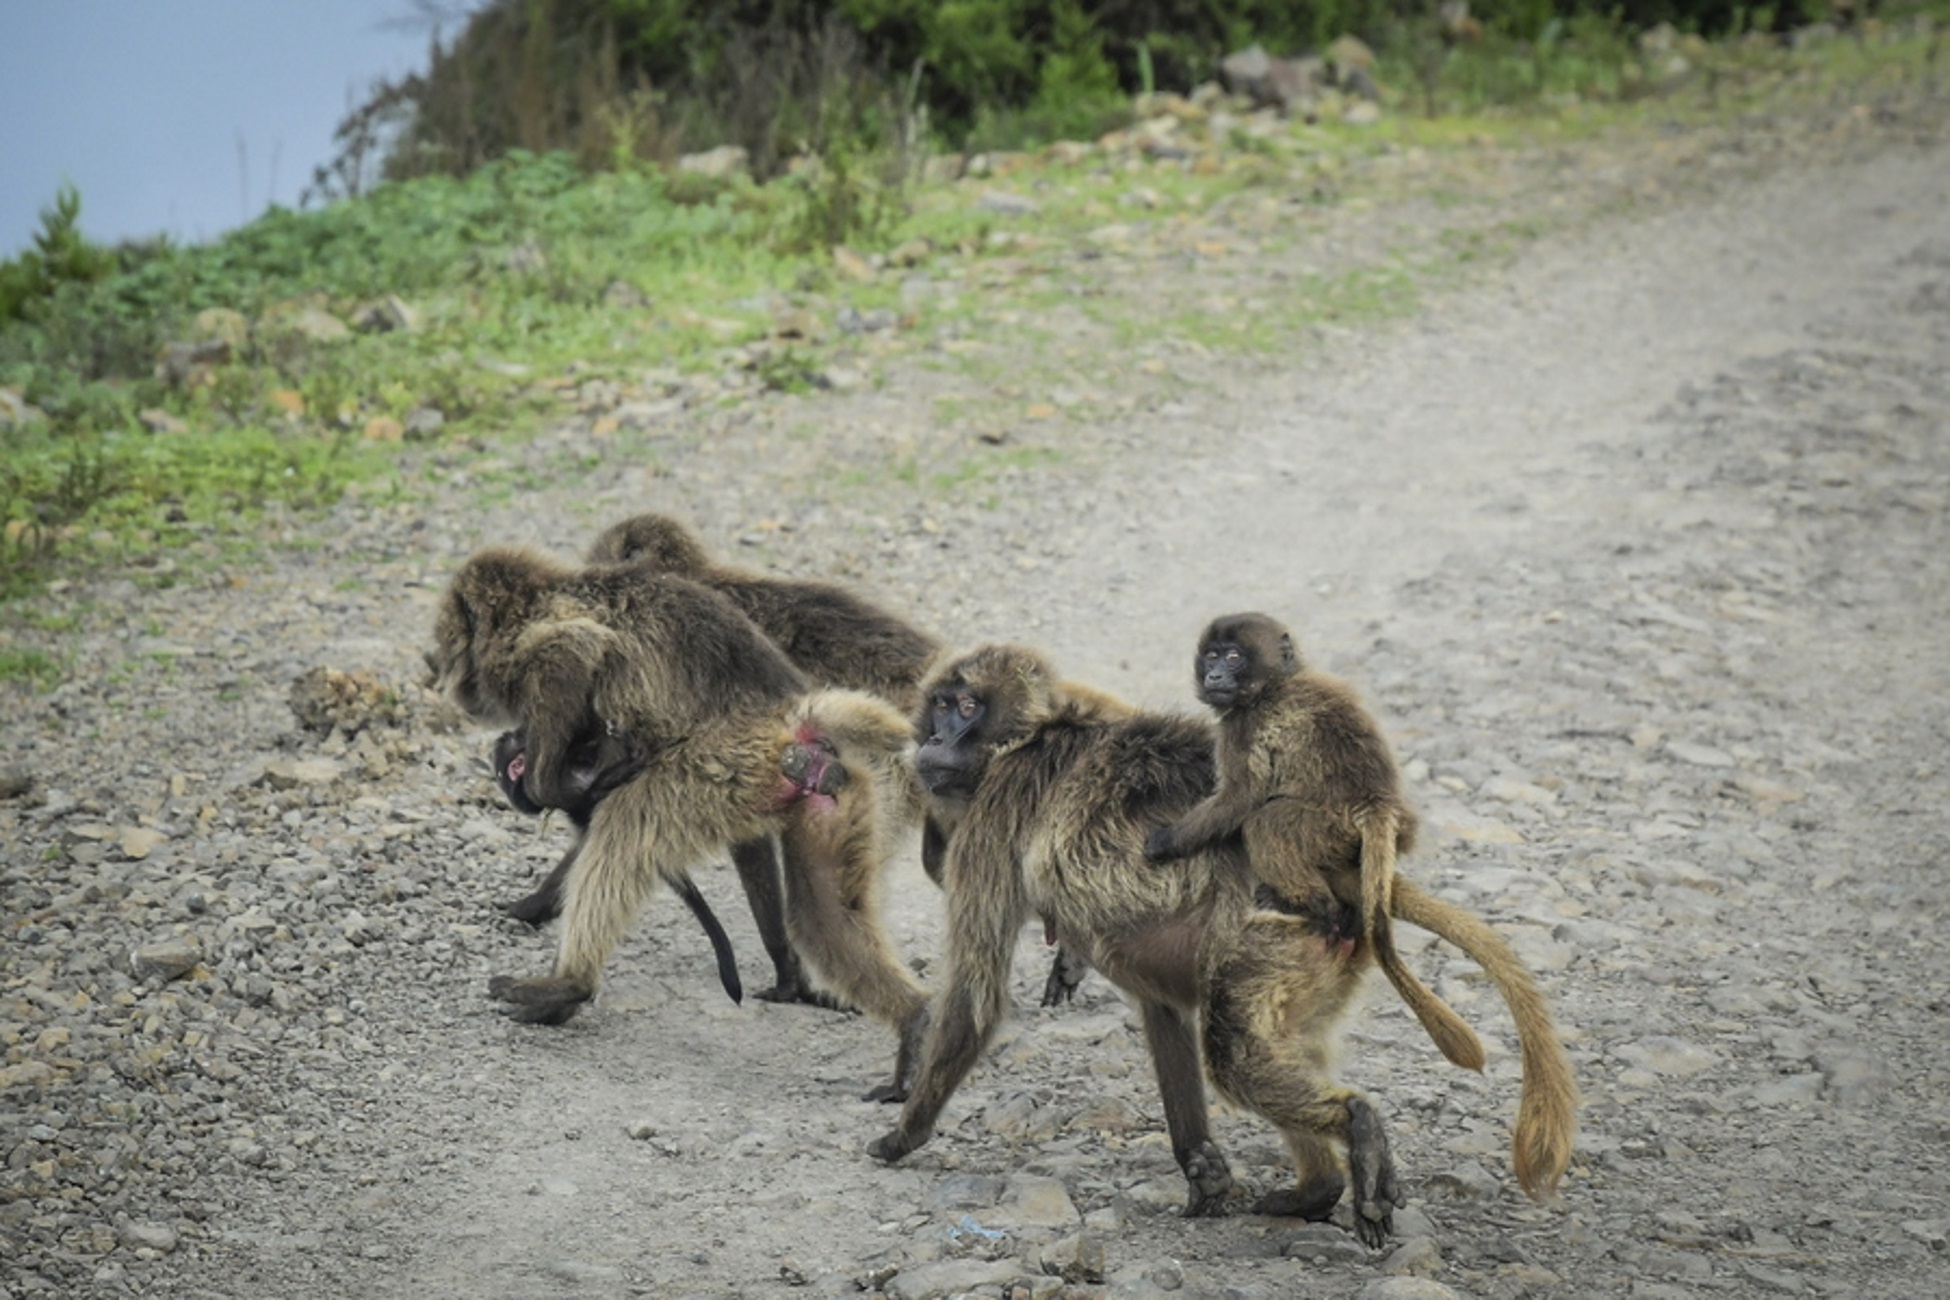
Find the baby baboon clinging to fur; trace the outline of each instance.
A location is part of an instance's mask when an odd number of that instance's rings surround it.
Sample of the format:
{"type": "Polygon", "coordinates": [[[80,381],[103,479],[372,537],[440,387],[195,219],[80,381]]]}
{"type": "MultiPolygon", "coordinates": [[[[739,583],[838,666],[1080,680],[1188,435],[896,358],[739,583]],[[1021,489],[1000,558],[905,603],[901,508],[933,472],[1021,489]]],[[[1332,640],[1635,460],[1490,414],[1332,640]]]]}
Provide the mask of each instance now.
{"type": "Polygon", "coordinates": [[[495,981],[490,989],[522,1020],[561,1024],[595,993],[605,961],[657,880],[688,869],[727,847],[780,833],[807,853],[799,887],[838,902],[792,922],[804,956],[839,994],[901,1032],[902,1062],[886,1094],[899,1094],[926,1016],[926,996],[886,939],[877,905],[885,795],[905,740],[905,722],[885,703],[854,692],[807,692],[805,680],[755,626],[723,597],[688,580],[619,566],[573,570],[530,552],[493,548],[474,555],[457,572],[442,600],[429,659],[436,683],[476,720],[514,727],[526,741],[519,784],[527,802],[544,807],[571,807],[585,792],[576,759],[584,737],[617,732],[643,749],[642,769],[599,800],[567,875],[560,949],[552,978],[495,981]],[[809,765],[808,748],[827,756],[809,765]]]}
{"type": "MultiPolygon", "coordinates": [[[[565,813],[576,830],[576,838],[551,875],[565,879],[573,865],[595,808],[603,797],[641,771],[645,757],[642,747],[630,737],[607,731],[589,736],[578,742],[570,767],[572,784],[585,792],[578,801],[560,810],[565,813]]],[[[730,939],[688,873],[660,873],[700,923],[712,945],[722,986],[734,1002],[742,1002],[743,989],[730,939]]],[[[525,739],[520,731],[507,731],[496,739],[490,759],[498,785],[510,806],[527,815],[540,816],[552,811],[530,802],[522,786],[527,760],[525,739]]]]}
{"type": "Polygon", "coordinates": [[[1150,833],[1144,851],[1152,861],[1165,862],[1242,834],[1252,871],[1277,905],[1314,920],[1329,942],[1366,942],[1394,987],[1447,1058],[1466,1069],[1482,1069],[1483,1047],[1471,1028],[1408,969],[1396,950],[1389,921],[1397,853],[1411,849],[1418,821],[1400,792],[1398,772],[1385,739],[1348,684],[1305,667],[1286,628],[1264,614],[1250,613],[1214,619],[1199,640],[1195,670],[1200,698],[1217,712],[1219,785],[1214,794],[1177,821],[1150,833]]]}

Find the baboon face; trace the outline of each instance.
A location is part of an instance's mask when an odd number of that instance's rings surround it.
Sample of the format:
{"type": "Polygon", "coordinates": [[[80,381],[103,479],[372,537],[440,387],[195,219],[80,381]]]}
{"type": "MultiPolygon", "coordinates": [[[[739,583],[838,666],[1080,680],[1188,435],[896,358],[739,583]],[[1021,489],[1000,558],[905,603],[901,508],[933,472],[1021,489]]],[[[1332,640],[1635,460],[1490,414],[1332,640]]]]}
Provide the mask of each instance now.
{"type": "Polygon", "coordinates": [[[1276,621],[1262,614],[1240,614],[1213,620],[1199,640],[1195,672],[1200,700],[1221,712],[1237,705],[1251,706],[1267,685],[1290,677],[1298,668],[1298,660],[1290,634],[1276,621]]]}
{"type": "Polygon", "coordinates": [[[642,565],[657,572],[694,577],[704,572],[708,565],[708,557],[703,547],[682,523],[667,516],[656,514],[642,514],[622,521],[604,530],[591,545],[588,555],[589,562],[642,565]]]}
{"type": "Polygon", "coordinates": [[[504,797],[515,810],[529,816],[539,815],[545,811],[528,798],[521,782],[526,770],[526,741],[519,731],[511,730],[502,733],[494,743],[490,760],[494,770],[497,783],[504,797]]]}
{"type": "Polygon", "coordinates": [[[990,646],[976,651],[951,664],[924,685],[924,705],[915,729],[919,747],[914,760],[916,773],[931,796],[946,799],[966,798],[978,787],[989,762],[999,750],[1029,734],[1049,710],[1052,675],[1046,663],[1033,652],[1016,647],[990,646]]]}

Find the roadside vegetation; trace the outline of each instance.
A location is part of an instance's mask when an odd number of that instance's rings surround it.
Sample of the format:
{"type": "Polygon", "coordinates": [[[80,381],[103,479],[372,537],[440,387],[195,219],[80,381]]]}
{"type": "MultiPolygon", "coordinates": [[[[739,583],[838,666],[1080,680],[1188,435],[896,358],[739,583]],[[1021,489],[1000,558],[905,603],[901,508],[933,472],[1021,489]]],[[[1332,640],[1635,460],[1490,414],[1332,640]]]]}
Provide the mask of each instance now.
{"type": "MultiPolygon", "coordinates": [[[[1013,327],[1066,295],[1019,273],[1103,240],[1139,191],[1157,221],[1272,191],[1326,205],[1376,201],[1390,182],[1366,161],[1410,150],[1440,156],[1493,142],[1515,148],[1816,102],[1858,102],[1940,88],[1944,25],[1913,9],[1782,40],[1774,11],[1732,9],[1703,24],[1717,39],[1628,27],[1624,11],[1556,18],[1548,5],[1485,14],[1464,40],[1370,7],[1221,6],[1240,21],[1164,40],[1093,24],[1084,5],[857,3],[823,6],[825,21],[702,29],[704,5],[492,4],[408,83],[381,86],[341,131],[344,152],[305,211],[277,210],[207,245],[96,245],[85,237],[85,195],[56,195],[35,241],[0,270],[0,599],[31,591],[68,565],[116,567],[141,581],[180,581],[177,548],[245,552],[268,516],[321,510],[351,490],[410,499],[426,447],[526,435],[595,384],[740,371],[764,388],[804,391],[831,383],[833,356],[862,342],[833,319],[873,320],[876,355],[927,350],[939,365],[982,365],[943,343],[1013,327]],[[1373,37],[1379,106],[1328,93],[1316,113],[1278,117],[1179,98],[1213,75],[1216,53],[1258,38],[1275,51],[1317,46],[1357,28],[1373,37]],[[731,141],[745,150],[743,166],[703,172],[679,165],[680,154],[731,141]],[[916,267],[950,268],[960,292],[915,301],[902,290],[916,267]],[[646,51],[692,50],[685,68],[651,67],[646,51]],[[1143,129],[1176,113],[1182,132],[1162,146],[1143,129]],[[505,65],[512,89],[492,101],[479,88],[505,65]],[[996,19],[987,29],[944,28],[955,13],[996,19]],[[656,15],[692,26],[659,35],[656,15]]],[[[1410,306],[1429,263],[1328,271],[1293,295],[1285,324],[1386,314],[1410,306]]],[[[1244,349],[1267,339],[1198,304],[1181,304],[1168,325],[1201,346],[1244,349]]],[[[1492,254],[1528,232],[1509,228],[1439,251],[1445,266],[1492,254]]],[[[9,653],[0,635],[0,676],[44,682],[49,664],[9,653]]]]}

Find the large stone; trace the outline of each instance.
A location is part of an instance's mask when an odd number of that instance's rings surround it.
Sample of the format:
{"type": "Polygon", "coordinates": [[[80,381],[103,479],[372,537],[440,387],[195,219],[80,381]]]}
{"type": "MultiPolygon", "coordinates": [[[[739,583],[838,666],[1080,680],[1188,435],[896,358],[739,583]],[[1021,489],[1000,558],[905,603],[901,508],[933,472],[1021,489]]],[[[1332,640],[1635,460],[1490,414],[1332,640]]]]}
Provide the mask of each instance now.
{"type": "Polygon", "coordinates": [[[148,944],[130,953],[129,966],[136,978],[142,980],[157,978],[167,981],[181,977],[195,968],[200,958],[200,949],[195,943],[183,938],[172,938],[148,944]]]}

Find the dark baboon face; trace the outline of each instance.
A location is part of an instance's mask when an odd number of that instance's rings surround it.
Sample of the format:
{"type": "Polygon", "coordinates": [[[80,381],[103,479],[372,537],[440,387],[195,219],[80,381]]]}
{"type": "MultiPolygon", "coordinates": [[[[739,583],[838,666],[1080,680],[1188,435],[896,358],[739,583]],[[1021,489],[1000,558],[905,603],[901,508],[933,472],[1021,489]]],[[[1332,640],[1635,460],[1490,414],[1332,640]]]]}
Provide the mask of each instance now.
{"type": "Polygon", "coordinates": [[[1262,614],[1250,613],[1223,617],[1213,621],[1200,638],[1195,669],[1199,698],[1210,707],[1220,710],[1253,703],[1267,685],[1288,678],[1298,670],[1298,658],[1290,635],[1280,623],[1262,614]]]}
{"type": "Polygon", "coordinates": [[[1033,652],[1016,647],[990,646],[976,651],[943,668],[924,688],[923,711],[917,720],[915,770],[925,788],[936,798],[965,798],[978,787],[989,762],[999,750],[1029,734],[1048,713],[1054,677],[1047,663],[1033,652]]]}
{"type": "Polygon", "coordinates": [[[502,733],[495,742],[490,757],[497,783],[505,799],[517,811],[530,816],[540,815],[545,810],[531,801],[522,786],[522,779],[526,772],[526,743],[520,731],[511,730],[502,733]]]}
{"type": "Polygon", "coordinates": [[[710,567],[709,557],[701,543],[683,524],[667,516],[656,514],[642,514],[620,522],[603,531],[592,544],[588,553],[589,563],[641,565],[654,571],[696,578],[710,567]]]}

